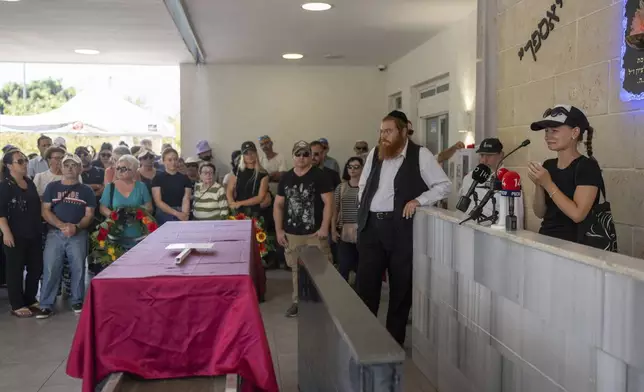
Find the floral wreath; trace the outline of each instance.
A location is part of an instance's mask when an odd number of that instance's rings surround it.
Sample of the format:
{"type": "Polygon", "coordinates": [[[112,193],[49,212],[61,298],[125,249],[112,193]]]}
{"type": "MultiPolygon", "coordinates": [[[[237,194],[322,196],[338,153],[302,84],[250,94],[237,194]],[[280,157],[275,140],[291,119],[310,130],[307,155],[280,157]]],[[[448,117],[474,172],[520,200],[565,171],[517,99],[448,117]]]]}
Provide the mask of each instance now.
{"type": "Polygon", "coordinates": [[[233,214],[228,217],[229,220],[252,220],[254,225],[255,231],[255,238],[258,243],[260,255],[263,259],[269,252],[275,249],[273,242],[273,239],[268,236],[264,228],[264,217],[252,217],[240,212],[236,213],[232,210],[233,214]]]}
{"type": "Polygon", "coordinates": [[[156,230],[158,226],[154,218],[146,210],[136,207],[129,207],[113,211],[108,218],[99,225],[97,230],[90,235],[90,239],[93,251],[92,254],[94,260],[104,266],[109,265],[123,255],[127,250],[117,242],[127,227],[139,227],[142,234],[138,239],[142,239],[156,230]]]}

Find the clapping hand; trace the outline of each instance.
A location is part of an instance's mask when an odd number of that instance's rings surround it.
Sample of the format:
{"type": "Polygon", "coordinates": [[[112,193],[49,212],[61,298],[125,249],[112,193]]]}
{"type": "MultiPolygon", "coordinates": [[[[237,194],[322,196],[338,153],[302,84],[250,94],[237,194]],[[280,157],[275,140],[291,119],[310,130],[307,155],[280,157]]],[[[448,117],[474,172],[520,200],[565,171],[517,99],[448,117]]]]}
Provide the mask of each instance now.
{"type": "Polygon", "coordinates": [[[549,173],[541,164],[533,162],[528,163],[528,176],[532,182],[544,188],[545,189],[548,185],[552,183],[552,179],[549,173]]]}

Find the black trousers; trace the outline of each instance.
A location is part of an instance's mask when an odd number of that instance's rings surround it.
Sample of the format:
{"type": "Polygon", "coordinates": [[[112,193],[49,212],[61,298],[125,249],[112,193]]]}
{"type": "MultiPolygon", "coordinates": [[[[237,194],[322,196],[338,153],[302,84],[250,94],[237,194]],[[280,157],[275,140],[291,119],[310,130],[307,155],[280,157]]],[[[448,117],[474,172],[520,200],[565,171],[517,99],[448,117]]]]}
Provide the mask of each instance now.
{"type": "Polygon", "coordinates": [[[36,297],[41,276],[43,272],[43,262],[42,239],[40,235],[35,238],[30,239],[20,238],[15,238],[15,246],[11,247],[3,246],[5,256],[7,289],[12,310],[16,310],[30,305],[36,302],[36,297]],[[27,271],[26,279],[23,278],[25,267],[27,271]]]}
{"type": "Polygon", "coordinates": [[[403,346],[405,339],[407,323],[412,302],[413,239],[411,222],[404,222],[399,219],[377,219],[374,213],[371,213],[365,228],[359,233],[358,244],[359,259],[357,275],[357,292],[369,309],[376,315],[379,309],[383,274],[387,269],[389,278],[389,304],[387,313],[386,328],[398,343],[403,346]]]}

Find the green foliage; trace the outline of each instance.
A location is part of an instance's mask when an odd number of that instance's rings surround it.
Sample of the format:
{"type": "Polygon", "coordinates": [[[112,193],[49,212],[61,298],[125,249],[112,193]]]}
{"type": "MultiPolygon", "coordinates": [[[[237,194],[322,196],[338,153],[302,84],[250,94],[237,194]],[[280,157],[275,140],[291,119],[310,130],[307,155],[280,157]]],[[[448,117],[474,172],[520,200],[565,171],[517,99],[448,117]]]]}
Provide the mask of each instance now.
{"type": "Polygon", "coordinates": [[[26,98],[23,97],[23,85],[13,82],[5,84],[0,91],[0,114],[11,115],[28,115],[44,113],[56,109],[60,107],[77,94],[74,88],[63,88],[61,79],[56,79],[49,78],[41,80],[35,80],[26,85],[26,98]]]}

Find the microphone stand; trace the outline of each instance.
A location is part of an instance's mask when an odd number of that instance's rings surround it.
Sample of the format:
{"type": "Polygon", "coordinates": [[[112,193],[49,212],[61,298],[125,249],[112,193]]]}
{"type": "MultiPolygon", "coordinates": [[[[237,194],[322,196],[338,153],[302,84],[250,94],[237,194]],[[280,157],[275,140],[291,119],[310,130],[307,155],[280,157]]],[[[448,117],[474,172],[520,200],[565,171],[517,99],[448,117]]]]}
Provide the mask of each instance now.
{"type": "MultiPolygon", "coordinates": [[[[491,196],[493,210],[492,215],[488,216],[483,215],[482,212],[484,205],[479,206],[476,201],[475,208],[472,212],[468,218],[459,223],[460,225],[468,221],[476,219],[479,224],[485,222],[492,222],[494,225],[498,220],[499,213],[496,209],[496,198],[491,196]]],[[[500,160],[495,169],[489,180],[492,188],[493,188],[497,177],[497,173],[503,162],[510,156],[522,148],[527,146],[532,142],[528,139],[526,139],[518,146],[507,154],[500,160]]]]}

